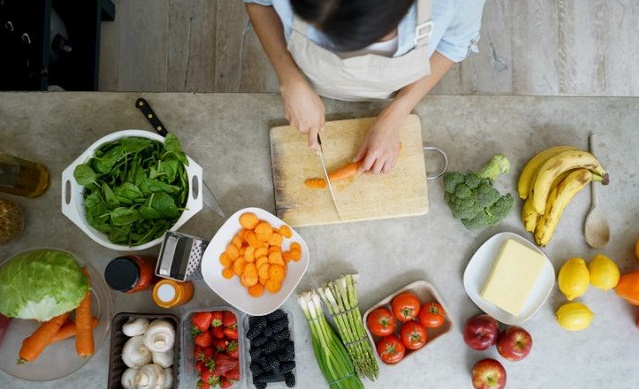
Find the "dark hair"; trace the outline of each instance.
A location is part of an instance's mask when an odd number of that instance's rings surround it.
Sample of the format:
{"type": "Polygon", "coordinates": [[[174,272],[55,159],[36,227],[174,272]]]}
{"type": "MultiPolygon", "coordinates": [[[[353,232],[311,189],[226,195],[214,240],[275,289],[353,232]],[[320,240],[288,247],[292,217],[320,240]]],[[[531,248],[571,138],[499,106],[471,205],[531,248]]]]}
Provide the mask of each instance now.
{"type": "Polygon", "coordinates": [[[378,41],[396,28],[401,20],[407,13],[414,0],[290,0],[293,10],[297,15],[323,32],[337,48],[343,51],[352,51],[360,49],[378,41]]]}

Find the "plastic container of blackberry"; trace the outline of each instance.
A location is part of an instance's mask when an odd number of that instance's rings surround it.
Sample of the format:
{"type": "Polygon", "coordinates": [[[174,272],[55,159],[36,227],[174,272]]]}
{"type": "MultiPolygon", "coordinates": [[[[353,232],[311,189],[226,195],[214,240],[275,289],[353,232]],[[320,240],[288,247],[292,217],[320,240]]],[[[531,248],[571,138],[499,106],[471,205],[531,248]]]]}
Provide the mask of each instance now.
{"type": "Polygon", "coordinates": [[[247,348],[246,359],[246,382],[248,387],[259,389],[264,387],[277,389],[295,387],[297,381],[293,315],[287,310],[281,307],[266,316],[256,316],[246,315],[243,319],[243,331],[247,348]],[[257,330],[251,330],[256,326],[261,326],[258,322],[264,320],[265,317],[267,325],[260,332],[267,331],[269,339],[274,341],[277,346],[273,352],[265,354],[266,358],[262,359],[263,355],[256,354],[255,350],[266,346],[269,341],[264,343],[256,342],[253,333],[257,330]],[[262,364],[265,360],[272,364],[271,369],[272,374],[268,374],[267,369],[257,369],[263,374],[254,375],[255,364],[262,364]],[[285,314],[281,317],[287,320],[286,326],[277,323],[282,319],[275,319],[278,315],[285,314]],[[279,337],[286,335],[288,331],[288,341],[279,337]]]}

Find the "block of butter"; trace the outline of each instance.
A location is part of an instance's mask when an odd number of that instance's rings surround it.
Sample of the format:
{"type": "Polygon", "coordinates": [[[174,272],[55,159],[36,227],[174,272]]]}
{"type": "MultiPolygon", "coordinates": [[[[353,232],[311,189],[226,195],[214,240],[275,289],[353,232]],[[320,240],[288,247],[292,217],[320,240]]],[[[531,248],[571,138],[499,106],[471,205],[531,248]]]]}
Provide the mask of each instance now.
{"type": "Polygon", "coordinates": [[[503,243],[489,275],[480,294],[485,299],[514,316],[519,315],[539,275],[546,260],[544,256],[530,248],[512,239],[507,239],[503,243]]]}

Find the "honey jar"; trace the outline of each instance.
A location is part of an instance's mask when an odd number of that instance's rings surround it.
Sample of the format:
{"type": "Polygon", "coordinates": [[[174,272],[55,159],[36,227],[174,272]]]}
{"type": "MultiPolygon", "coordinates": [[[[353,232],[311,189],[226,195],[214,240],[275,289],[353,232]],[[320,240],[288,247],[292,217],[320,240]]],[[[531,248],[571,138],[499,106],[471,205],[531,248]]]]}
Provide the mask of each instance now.
{"type": "Polygon", "coordinates": [[[170,308],[187,303],[192,298],[194,291],[194,287],[191,281],[180,282],[170,279],[164,279],[155,284],[153,291],[153,301],[159,306],[163,308],[170,308]]]}

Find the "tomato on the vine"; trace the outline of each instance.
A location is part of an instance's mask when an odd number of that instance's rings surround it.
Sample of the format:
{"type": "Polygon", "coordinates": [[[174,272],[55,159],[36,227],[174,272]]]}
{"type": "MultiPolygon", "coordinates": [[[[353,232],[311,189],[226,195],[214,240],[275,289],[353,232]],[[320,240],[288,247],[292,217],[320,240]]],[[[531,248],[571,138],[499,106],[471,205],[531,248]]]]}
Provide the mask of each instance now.
{"type": "Polygon", "coordinates": [[[422,306],[418,315],[418,319],[421,324],[427,328],[436,328],[440,326],[444,323],[446,316],[446,312],[440,304],[436,302],[431,302],[425,304],[422,306]]]}
{"type": "Polygon", "coordinates": [[[395,335],[388,335],[380,340],[377,346],[377,351],[382,361],[388,364],[393,364],[398,362],[404,357],[405,353],[405,348],[401,340],[395,335]]]}
{"type": "Polygon", "coordinates": [[[419,323],[415,321],[409,321],[411,322],[404,323],[400,331],[401,340],[406,347],[411,350],[415,350],[421,348],[426,344],[427,338],[427,331],[425,327],[419,323]]]}
{"type": "Polygon", "coordinates": [[[377,308],[368,315],[367,320],[367,325],[371,333],[378,336],[386,336],[391,334],[395,331],[396,327],[395,317],[393,315],[390,311],[384,308],[377,308]]]}
{"type": "Polygon", "coordinates": [[[402,292],[393,298],[391,302],[392,311],[397,319],[403,322],[410,321],[417,317],[420,310],[421,304],[418,297],[414,294],[410,292],[402,292]]]}

